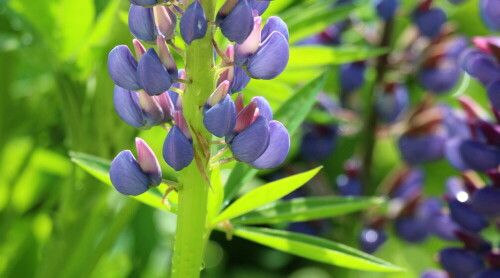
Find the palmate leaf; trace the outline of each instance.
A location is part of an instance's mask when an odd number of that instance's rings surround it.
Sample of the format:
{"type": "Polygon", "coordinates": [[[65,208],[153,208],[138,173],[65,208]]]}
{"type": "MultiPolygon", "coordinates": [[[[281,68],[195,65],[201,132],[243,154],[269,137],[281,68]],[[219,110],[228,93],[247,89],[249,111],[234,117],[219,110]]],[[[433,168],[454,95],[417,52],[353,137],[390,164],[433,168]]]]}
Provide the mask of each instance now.
{"type": "Polygon", "coordinates": [[[233,234],[239,237],[285,252],[309,259],[329,264],[347,268],[369,271],[380,272],[396,272],[403,271],[403,269],[377,258],[347,246],[331,241],[324,239],[291,232],[264,228],[237,226],[233,228],[233,234]]]}
{"type": "MultiPolygon", "coordinates": [[[[304,86],[298,91],[277,110],[274,116],[275,119],[283,123],[291,135],[292,135],[307,116],[307,115],[313,106],[320,91],[323,87],[325,83],[327,75],[323,74],[304,86]]],[[[245,183],[251,179],[257,174],[258,170],[252,168],[242,163],[238,163],[231,173],[224,187],[224,203],[228,203],[237,193],[245,183]]]]}
{"type": "MultiPolygon", "coordinates": [[[[107,160],[84,153],[72,152],[70,154],[72,161],[84,170],[107,185],[113,187],[109,178],[109,170],[111,162],[107,160]]],[[[130,196],[133,198],[149,206],[166,211],[174,212],[175,214],[177,202],[177,193],[173,191],[169,193],[168,198],[171,205],[170,207],[162,204],[162,196],[154,191],[164,192],[166,189],[166,185],[161,184],[155,189],[151,189],[144,193],[138,196],[130,196]]]]}
{"type": "Polygon", "coordinates": [[[374,205],[379,205],[384,202],[384,198],[348,197],[341,197],[333,196],[331,197],[320,197],[298,198],[284,201],[280,201],[258,209],[231,220],[232,224],[271,224],[285,222],[298,222],[337,216],[358,211],[374,205]]]}
{"type": "Polygon", "coordinates": [[[253,190],[244,195],[237,200],[226,209],[213,220],[212,224],[215,225],[220,222],[237,217],[264,205],[277,200],[285,196],[306,183],[320,171],[322,167],[321,166],[312,170],[291,176],[275,181],[268,183],[253,190]]]}

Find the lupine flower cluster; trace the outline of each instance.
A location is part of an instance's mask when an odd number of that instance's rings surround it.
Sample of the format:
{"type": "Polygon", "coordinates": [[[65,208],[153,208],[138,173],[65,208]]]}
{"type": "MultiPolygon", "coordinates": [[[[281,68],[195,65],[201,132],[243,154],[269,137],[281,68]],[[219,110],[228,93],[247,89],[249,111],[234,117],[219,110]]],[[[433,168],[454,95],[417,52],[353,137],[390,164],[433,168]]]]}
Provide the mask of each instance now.
{"type": "MultiPolygon", "coordinates": [[[[187,5],[187,1],[131,0],[128,24],[132,36],[135,56],[126,45],[116,46],[108,55],[108,69],[115,86],[113,99],[117,115],[129,125],[141,129],[148,129],[162,124],[169,131],[163,146],[163,157],[166,163],[178,172],[191,164],[194,158],[192,130],[184,118],[182,96],[191,81],[186,79],[187,74],[184,69],[179,69],[170,49],[183,53],[175,44],[177,40],[176,28],[178,23],[182,39],[188,46],[212,33],[208,32],[211,24],[219,28],[224,36],[231,42],[223,54],[213,37],[214,48],[223,61],[218,67],[224,69],[219,76],[216,89],[206,102],[202,112],[204,125],[215,136],[224,138],[235,159],[247,163],[256,168],[274,168],[282,164],[288,154],[290,146],[290,137],[284,125],[273,119],[273,114],[268,102],[262,97],[255,97],[245,107],[241,93],[234,101],[231,95],[244,89],[251,78],[274,79],[285,69],[289,59],[288,30],[286,25],[279,17],[271,16],[263,27],[261,15],[269,5],[269,1],[243,0],[227,0],[218,12],[215,22],[208,22],[202,4],[196,0],[187,5]],[[154,45],[147,49],[144,44],[154,45]]],[[[159,185],[162,181],[159,163],[153,152],[142,139],[136,139],[138,157],[137,161],[129,150],[121,152],[112,162],[110,173],[112,183],[120,193],[128,195],[140,195],[150,187],[159,185]]]]}

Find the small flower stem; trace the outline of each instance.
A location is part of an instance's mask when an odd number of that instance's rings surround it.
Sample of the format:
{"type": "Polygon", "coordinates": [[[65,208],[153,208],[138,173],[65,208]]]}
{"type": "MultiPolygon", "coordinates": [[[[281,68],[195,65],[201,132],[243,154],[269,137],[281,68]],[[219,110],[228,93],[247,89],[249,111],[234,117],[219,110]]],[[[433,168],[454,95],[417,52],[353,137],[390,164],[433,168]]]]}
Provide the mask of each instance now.
{"type": "Polygon", "coordinates": [[[227,143],[223,140],[218,140],[216,141],[211,141],[211,144],[218,145],[222,145],[227,143]]]}
{"type": "Polygon", "coordinates": [[[171,128],[166,124],[164,124],[166,123],[162,124],[162,127],[168,132],[166,133],[170,132],[171,128]]]}
{"type": "Polygon", "coordinates": [[[210,165],[210,168],[213,169],[214,169],[223,165],[227,163],[231,162],[235,160],[233,157],[232,157],[222,160],[219,161],[210,165]]]}
{"type": "MultiPolygon", "coordinates": [[[[372,173],[373,156],[376,142],[376,131],[378,124],[378,116],[375,105],[377,98],[377,91],[382,84],[388,64],[388,52],[386,54],[379,56],[376,63],[376,76],[368,98],[365,120],[365,124],[363,132],[364,142],[362,152],[362,167],[361,171],[362,175],[363,189],[364,193],[368,195],[372,194],[377,189],[373,186],[372,173]]],[[[379,44],[380,47],[385,48],[390,46],[394,27],[394,20],[392,19],[385,22],[384,25],[382,37],[379,44]]]]}
{"type": "Polygon", "coordinates": [[[218,151],[210,160],[210,161],[214,161],[220,158],[229,148],[230,147],[226,146],[225,147],[218,151]]]}
{"type": "Polygon", "coordinates": [[[179,183],[177,182],[172,181],[164,179],[162,179],[162,183],[169,185],[169,186],[174,187],[174,188],[179,186],[179,183]]]}
{"type": "Polygon", "coordinates": [[[226,54],[220,48],[216,41],[212,37],[212,43],[218,55],[223,59],[223,63],[226,64],[231,64],[232,62],[230,58],[226,56],[226,54]]]}
{"type": "Polygon", "coordinates": [[[168,89],[177,93],[182,96],[184,93],[183,91],[179,89],[172,86],[173,87],[171,87],[168,89]]]}
{"type": "Polygon", "coordinates": [[[183,50],[176,46],[174,42],[171,40],[167,40],[167,44],[173,48],[181,57],[186,58],[186,54],[183,50]]]}
{"type": "Polygon", "coordinates": [[[193,83],[189,80],[181,79],[177,79],[177,82],[185,84],[190,84],[193,83]]]}

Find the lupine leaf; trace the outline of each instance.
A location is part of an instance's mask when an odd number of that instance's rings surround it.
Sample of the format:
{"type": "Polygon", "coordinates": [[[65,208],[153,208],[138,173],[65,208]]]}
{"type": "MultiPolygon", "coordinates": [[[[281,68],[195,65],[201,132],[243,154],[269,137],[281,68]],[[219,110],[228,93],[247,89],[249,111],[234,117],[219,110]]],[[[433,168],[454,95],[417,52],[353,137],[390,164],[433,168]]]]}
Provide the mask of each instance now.
{"type": "Polygon", "coordinates": [[[306,183],[321,170],[322,166],[320,166],[312,170],[291,176],[275,181],[268,183],[253,190],[238,199],[225,210],[214,220],[212,224],[216,224],[225,220],[231,219],[239,216],[271,202],[278,200],[306,183]]]}
{"type": "Polygon", "coordinates": [[[297,222],[337,216],[358,211],[374,205],[378,205],[384,202],[383,198],[346,197],[331,196],[333,197],[319,197],[299,198],[283,201],[279,201],[243,215],[232,220],[231,223],[238,224],[270,224],[284,222],[297,222]]]}
{"type": "MultiPolygon", "coordinates": [[[[307,84],[298,91],[279,108],[275,113],[274,118],[284,124],[288,131],[292,135],[304,120],[316,101],[317,95],[323,87],[326,81],[326,74],[323,74],[307,84]]],[[[258,171],[242,163],[238,163],[231,173],[224,187],[224,204],[228,203],[237,193],[245,183],[255,176],[258,171]]]]}
{"type": "Polygon", "coordinates": [[[333,265],[360,270],[382,272],[396,272],[403,271],[403,269],[377,258],[347,246],[331,241],[324,239],[291,232],[264,228],[246,227],[242,226],[240,227],[234,227],[233,234],[239,237],[282,251],[313,260],[333,265]]]}
{"type": "MultiPolygon", "coordinates": [[[[111,162],[107,160],[98,157],[83,153],[71,152],[70,154],[72,161],[84,170],[105,184],[112,187],[113,186],[109,178],[109,170],[111,162]]],[[[149,206],[166,211],[175,212],[176,210],[177,198],[177,194],[174,190],[168,195],[168,199],[171,205],[170,207],[162,204],[162,197],[158,194],[155,193],[156,189],[151,189],[146,192],[138,196],[130,196],[133,198],[149,206]]],[[[162,184],[157,189],[162,193],[167,187],[162,184]]]]}
{"type": "Polygon", "coordinates": [[[309,67],[314,67],[330,65],[335,65],[364,60],[370,58],[379,56],[387,52],[389,50],[382,48],[374,48],[355,46],[342,46],[336,47],[314,46],[298,46],[290,48],[290,59],[288,64],[288,68],[291,69],[297,68],[301,69],[309,67]]]}

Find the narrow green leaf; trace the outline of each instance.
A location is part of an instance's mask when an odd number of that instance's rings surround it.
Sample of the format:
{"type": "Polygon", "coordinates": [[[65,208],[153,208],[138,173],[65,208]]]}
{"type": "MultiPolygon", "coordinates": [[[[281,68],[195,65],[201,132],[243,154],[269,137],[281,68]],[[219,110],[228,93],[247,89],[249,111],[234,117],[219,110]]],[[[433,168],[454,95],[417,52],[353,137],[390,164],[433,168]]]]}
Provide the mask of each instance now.
{"type": "Polygon", "coordinates": [[[212,188],[209,192],[208,203],[208,222],[215,218],[221,207],[224,192],[221,179],[221,172],[220,167],[217,167],[212,171],[210,181],[212,188]]]}
{"type": "MultiPolygon", "coordinates": [[[[312,108],[320,91],[323,87],[326,81],[327,74],[323,74],[304,86],[289,99],[281,105],[274,115],[275,119],[283,123],[291,135],[292,135],[304,120],[309,112],[312,108]]],[[[243,163],[238,163],[231,173],[224,187],[224,204],[226,204],[236,195],[243,185],[257,174],[258,170],[256,170],[243,163]]]]}
{"type": "Polygon", "coordinates": [[[374,205],[379,205],[385,202],[383,198],[347,197],[331,196],[333,197],[320,197],[300,198],[284,201],[279,201],[243,215],[230,221],[234,224],[271,224],[283,222],[298,222],[337,216],[358,211],[374,205]]]}
{"type": "Polygon", "coordinates": [[[348,268],[368,271],[385,272],[397,272],[405,270],[377,258],[350,247],[331,241],[324,239],[291,232],[264,228],[246,227],[234,227],[233,234],[242,238],[285,252],[309,259],[329,264],[348,268]]]}
{"type": "MultiPolygon", "coordinates": [[[[111,162],[107,160],[87,154],[75,152],[70,152],[71,160],[84,170],[108,186],[113,187],[113,186],[109,178],[109,171],[111,162]]],[[[166,211],[175,212],[177,203],[177,194],[174,190],[169,194],[168,199],[171,204],[170,208],[162,204],[162,198],[159,194],[155,194],[153,188],[143,194],[136,196],[130,196],[133,198],[149,206],[166,211]]],[[[157,188],[161,193],[168,188],[162,184],[157,188]]]]}
{"type": "Polygon", "coordinates": [[[297,46],[290,48],[290,59],[288,64],[288,68],[291,69],[313,67],[342,64],[362,60],[379,56],[387,52],[389,50],[382,48],[372,48],[361,46],[342,46],[336,47],[314,46],[297,46]]]}
{"type": "Polygon", "coordinates": [[[264,185],[246,194],[237,200],[225,210],[214,220],[212,224],[216,224],[225,220],[231,219],[253,210],[261,206],[279,199],[305,184],[321,170],[322,166],[320,166],[312,170],[275,181],[264,185]]]}

